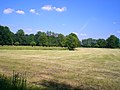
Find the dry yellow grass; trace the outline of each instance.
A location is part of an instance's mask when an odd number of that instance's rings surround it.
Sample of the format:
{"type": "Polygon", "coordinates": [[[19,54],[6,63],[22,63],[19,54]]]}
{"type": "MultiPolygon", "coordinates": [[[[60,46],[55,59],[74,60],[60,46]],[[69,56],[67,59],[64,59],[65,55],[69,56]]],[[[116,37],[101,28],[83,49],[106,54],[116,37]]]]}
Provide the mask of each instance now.
{"type": "Polygon", "coordinates": [[[4,74],[8,75],[12,73],[12,70],[15,70],[21,72],[27,72],[28,81],[31,83],[33,82],[40,83],[44,80],[46,80],[51,81],[49,80],[60,82],[58,83],[63,83],[68,84],[75,87],[80,86],[88,87],[92,87],[96,89],[111,90],[120,90],[120,49],[108,49],[84,48],[80,48],[75,51],[61,50],[0,50],[0,73],[4,73],[4,74]]]}

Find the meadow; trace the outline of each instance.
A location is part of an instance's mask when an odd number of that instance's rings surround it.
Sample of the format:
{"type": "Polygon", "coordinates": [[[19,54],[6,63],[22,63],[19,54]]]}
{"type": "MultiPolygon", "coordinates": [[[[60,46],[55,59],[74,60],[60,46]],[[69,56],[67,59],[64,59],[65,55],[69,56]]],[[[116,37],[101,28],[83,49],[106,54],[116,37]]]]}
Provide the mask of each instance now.
{"type": "Polygon", "coordinates": [[[67,90],[71,89],[74,90],[120,90],[120,49],[112,49],[92,48],[78,48],[74,51],[70,51],[65,49],[66,48],[60,48],[54,47],[49,49],[49,48],[44,50],[44,48],[40,47],[31,47],[11,46],[0,46],[0,73],[8,76],[11,75],[13,70],[23,73],[26,72],[27,77],[27,81],[31,84],[33,84],[41,87],[42,88],[48,88],[52,90],[62,90],[62,89],[67,90]],[[56,89],[56,87],[60,88],[56,89]]]}

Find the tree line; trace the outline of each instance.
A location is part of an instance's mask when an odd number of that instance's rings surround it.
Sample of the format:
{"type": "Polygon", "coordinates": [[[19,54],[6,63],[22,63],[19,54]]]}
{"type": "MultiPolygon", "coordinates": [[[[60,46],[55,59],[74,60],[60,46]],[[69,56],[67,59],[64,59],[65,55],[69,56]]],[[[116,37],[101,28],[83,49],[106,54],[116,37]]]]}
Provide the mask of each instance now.
{"type": "Polygon", "coordinates": [[[119,48],[120,46],[120,42],[119,38],[118,38],[114,35],[110,35],[111,36],[106,39],[107,40],[103,39],[94,39],[90,38],[82,40],[82,46],[85,47],[90,47],[103,48],[119,48]]]}
{"type": "Polygon", "coordinates": [[[118,48],[120,47],[120,43],[119,38],[118,38],[114,35],[112,35],[105,40],[106,39],[91,39],[93,38],[83,39],[84,40],[80,41],[76,34],[72,33],[69,33],[71,34],[64,36],[66,35],[55,33],[50,31],[44,32],[39,31],[35,34],[25,34],[24,30],[21,29],[19,30],[15,33],[11,32],[9,28],[10,27],[5,26],[1,26],[0,24],[0,45],[20,45],[29,46],[27,45],[35,46],[52,47],[52,46],[59,47],[68,47],[69,50],[74,50],[74,48],[82,46],[83,47],[89,47],[106,48],[118,48]]]}

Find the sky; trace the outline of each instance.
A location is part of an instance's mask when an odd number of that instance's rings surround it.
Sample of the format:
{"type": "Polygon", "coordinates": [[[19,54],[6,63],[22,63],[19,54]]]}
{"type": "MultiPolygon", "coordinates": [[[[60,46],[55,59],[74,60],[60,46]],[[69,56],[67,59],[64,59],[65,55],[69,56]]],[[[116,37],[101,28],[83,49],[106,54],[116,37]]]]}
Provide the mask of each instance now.
{"type": "Polygon", "coordinates": [[[0,25],[7,26],[9,26],[11,31],[15,33],[20,29],[23,29],[27,35],[32,33],[36,34],[38,31],[42,31],[44,32],[48,31],[52,31],[56,33],[61,33],[65,35],[67,35],[71,33],[73,33],[77,34],[80,40],[82,39],[89,38],[96,38],[94,39],[102,38],[106,39],[107,38],[112,34],[118,36],[116,37],[120,38],[120,0],[1,0],[0,5],[0,25]]]}

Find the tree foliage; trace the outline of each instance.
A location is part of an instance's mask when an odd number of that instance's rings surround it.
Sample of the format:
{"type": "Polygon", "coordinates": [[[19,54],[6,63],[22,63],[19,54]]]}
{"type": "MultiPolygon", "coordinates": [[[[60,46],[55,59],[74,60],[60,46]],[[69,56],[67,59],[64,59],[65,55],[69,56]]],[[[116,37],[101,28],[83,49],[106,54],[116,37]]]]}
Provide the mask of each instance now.
{"type": "Polygon", "coordinates": [[[31,40],[30,45],[33,46],[31,47],[36,46],[36,42],[32,41],[31,40]]]}
{"type": "Polygon", "coordinates": [[[17,41],[21,44],[19,45],[25,45],[25,34],[23,30],[21,29],[17,31],[15,35],[16,41],[17,41]]]}
{"type": "Polygon", "coordinates": [[[97,40],[95,39],[89,38],[87,39],[83,39],[82,42],[82,46],[85,47],[97,47],[95,46],[100,47],[98,45],[100,44],[97,44],[97,40]]]}
{"type": "Polygon", "coordinates": [[[41,46],[58,47],[68,47],[69,50],[73,50],[77,47],[84,46],[82,47],[87,47],[104,48],[120,48],[120,42],[119,37],[118,39],[115,35],[111,35],[107,40],[103,39],[92,39],[94,38],[83,39],[81,43],[80,41],[76,34],[72,33],[69,33],[71,34],[65,36],[62,34],[55,33],[51,31],[43,32],[39,31],[35,34],[25,34],[24,30],[21,29],[19,30],[14,34],[14,33],[10,31],[9,27],[5,26],[1,26],[0,24],[0,45],[27,45],[36,46],[34,45],[41,46]]]}
{"type": "Polygon", "coordinates": [[[115,35],[111,35],[106,41],[107,41],[107,47],[110,48],[118,48],[119,46],[119,37],[118,39],[115,35]]]}
{"type": "Polygon", "coordinates": [[[13,36],[14,34],[10,31],[9,27],[5,26],[4,28],[4,26],[0,26],[0,45],[3,45],[1,46],[6,45],[13,45],[13,36]]]}
{"type": "Polygon", "coordinates": [[[58,45],[61,47],[65,47],[65,36],[62,34],[58,34],[58,45]]]}
{"type": "Polygon", "coordinates": [[[106,40],[102,39],[98,39],[97,42],[100,48],[105,48],[107,44],[106,40]]]}
{"type": "Polygon", "coordinates": [[[67,46],[69,50],[73,50],[77,47],[79,46],[79,41],[76,35],[72,33],[70,34],[66,37],[66,46],[67,46]]]}

